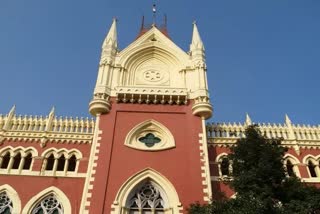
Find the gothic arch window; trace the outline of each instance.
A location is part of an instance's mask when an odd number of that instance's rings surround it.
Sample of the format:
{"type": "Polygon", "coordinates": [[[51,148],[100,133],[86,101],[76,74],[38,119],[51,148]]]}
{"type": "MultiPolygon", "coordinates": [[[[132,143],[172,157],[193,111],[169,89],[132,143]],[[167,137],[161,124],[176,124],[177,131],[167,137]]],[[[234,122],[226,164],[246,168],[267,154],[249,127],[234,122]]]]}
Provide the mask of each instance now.
{"type": "Polygon", "coordinates": [[[13,162],[12,169],[19,169],[20,164],[21,160],[21,153],[19,152],[17,153],[16,153],[13,159],[13,162]]]}
{"type": "Polygon", "coordinates": [[[24,161],[23,170],[29,170],[31,168],[32,158],[32,154],[30,153],[28,153],[25,157],[24,161]]]}
{"type": "Polygon", "coordinates": [[[53,186],[52,186],[40,192],[36,195],[31,198],[28,202],[23,209],[21,213],[26,214],[71,214],[72,212],[70,201],[63,191],[53,186]]]}
{"type": "Polygon", "coordinates": [[[79,161],[82,157],[82,155],[78,150],[74,149],[70,150],[60,149],[61,150],[53,149],[52,148],[47,151],[44,152],[42,156],[44,157],[43,165],[42,169],[43,169],[42,174],[66,176],[68,174],[73,174],[77,173],[79,162],[79,161]]]}
{"type": "Polygon", "coordinates": [[[0,170],[2,169],[6,169],[6,173],[15,174],[20,174],[24,172],[26,172],[22,170],[31,170],[32,162],[32,157],[38,155],[37,150],[32,147],[25,148],[20,146],[15,148],[10,146],[7,147],[0,150],[0,170]]]}
{"type": "Polygon", "coordinates": [[[3,157],[2,156],[1,167],[0,168],[3,169],[7,169],[9,165],[10,159],[10,152],[9,151],[5,153],[3,157]]]}
{"type": "Polygon", "coordinates": [[[310,176],[311,177],[318,177],[316,170],[316,166],[312,160],[310,160],[309,159],[308,163],[307,167],[308,165],[308,169],[310,176]]]}
{"type": "Polygon", "coordinates": [[[0,214],[16,214],[21,213],[21,202],[19,197],[16,191],[9,185],[5,184],[5,185],[0,186],[0,214]]]}
{"type": "Polygon", "coordinates": [[[175,147],[175,142],[174,138],[169,129],[160,123],[154,120],[147,120],[135,126],[127,135],[125,141],[125,145],[131,148],[147,151],[155,151],[169,149],[175,147]]]}
{"type": "Polygon", "coordinates": [[[11,214],[13,209],[13,203],[12,201],[7,194],[6,191],[2,191],[1,193],[0,191],[0,213],[3,214],[11,214]]]}
{"type": "Polygon", "coordinates": [[[63,214],[63,208],[61,204],[58,200],[54,194],[50,194],[44,198],[36,205],[32,211],[32,214],[63,214]]]}
{"type": "Polygon", "coordinates": [[[145,181],[140,185],[132,191],[127,200],[126,206],[126,210],[127,208],[129,214],[137,214],[156,213],[156,214],[165,213],[166,208],[168,207],[166,203],[167,197],[164,192],[159,186],[155,183],[151,181],[145,181]]]}
{"type": "Polygon", "coordinates": [[[111,214],[174,214],[181,213],[182,207],[177,194],[174,187],[167,179],[157,172],[152,169],[146,169],[140,172],[139,172],[131,177],[123,184],[118,192],[113,204],[112,205],[112,210],[111,214]]]}
{"type": "Polygon", "coordinates": [[[228,157],[223,157],[220,164],[221,174],[223,176],[230,176],[230,163],[228,157]]]}
{"type": "Polygon", "coordinates": [[[287,175],[287,176],[292,177],[297,176],[295,177],[300,177],[300,174],[298,166],[300,162],[299,161],[297,158],[289,154],[288,154],[284,156],[284,165],[287,175]]]}
{"type": "Polygon", "coordinates": [[[76,170],[77,160],[76,155],[73,154],[70,158],[68,163],[68,167],[67,171],[72,172],[74,172],[76,170]]]}
{"type": "Polygon", "coordinates": [[[319,164],[320,155],[316,157],[312,155],[308,155],[303,158],[303,162],[305,165],[309,174],[309,177],[312,178],[316,178],[320,177],[320,173],[319,164]]]}
{"type": "Polygon", "coordinates": [[[53,154],[50,154],[46,160],[46,165],[45,170],[53,170],[54,166],[55,158],[53,154]]]}
{"type": "Polygon", "coordinates": [[[294,166],[290,160],[287,160],[286,165],[286,170],[289,177],[294,177],[295,175],[294,170],[294,166]]]}
{"type": "Polygon", "coordinates": [[[218,155],[216,159],[216,161],[218,165],[219,177],[222,178],[230,177],[232,173],[232,164],[228,157],[228,155],[227,153],[223,153],[219,155],[218,155]]]}
{"type": "Polygon", "coordinates": [[[58,160],[57,171],[64,171],[66,162],[66,159],[63,153],[59,158],[58,160]]]}

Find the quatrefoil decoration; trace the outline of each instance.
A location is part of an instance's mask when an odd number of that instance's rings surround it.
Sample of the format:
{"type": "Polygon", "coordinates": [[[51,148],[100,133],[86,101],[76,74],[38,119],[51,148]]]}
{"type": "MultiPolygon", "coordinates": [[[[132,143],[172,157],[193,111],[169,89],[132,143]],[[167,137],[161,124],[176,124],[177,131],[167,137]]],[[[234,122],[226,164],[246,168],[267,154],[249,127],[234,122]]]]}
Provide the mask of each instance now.
{"type": "Polygon", "coordinates": [[[153,134],[151,133],[146,134],[144,137],[139,138],[139,140],[142,144],[143,143],[148,147],[153,147],[156,143],[160,143],[161,141],[161,139],[157,137],[153,134]]]}

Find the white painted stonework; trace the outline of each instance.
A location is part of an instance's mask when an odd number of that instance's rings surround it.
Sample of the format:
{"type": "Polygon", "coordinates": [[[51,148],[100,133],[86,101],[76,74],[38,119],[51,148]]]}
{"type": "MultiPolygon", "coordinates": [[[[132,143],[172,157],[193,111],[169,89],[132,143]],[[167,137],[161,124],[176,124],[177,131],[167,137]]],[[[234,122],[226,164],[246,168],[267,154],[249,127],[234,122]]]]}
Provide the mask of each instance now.
{"type": "Polygon", "coordinates": [[[207,118],[212,115],[212,107],[209,100],[206,73],[206,69],[204,47],[195,23],[194,26],[192,40],[189,51],[185,52],[174,43],[156,27],[154,26],[123,50],[119,51],[117,48],[116,20],[114,20],[108,34],[102,47],[102,52],[96,85],[93,98],[89,107],[91,114],[95,115],[98,113],[108,113],[111,107],[110,102],[110,97],[116,97],[118,102],[122,102],[156,104],[187,104],[187,100],[191,99],[197,102],[193,109],[193,114],[207,118]],[[149,87],[158,90],[151,90],[147,88],[149,87]]]}

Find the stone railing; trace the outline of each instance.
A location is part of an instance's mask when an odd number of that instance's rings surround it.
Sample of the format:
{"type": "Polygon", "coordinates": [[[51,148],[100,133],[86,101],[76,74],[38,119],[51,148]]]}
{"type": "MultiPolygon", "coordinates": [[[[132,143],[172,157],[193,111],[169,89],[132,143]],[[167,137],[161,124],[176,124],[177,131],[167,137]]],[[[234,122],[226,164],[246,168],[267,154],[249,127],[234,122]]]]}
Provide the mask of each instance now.
{"type": "MultiPolygon", "coordinates": [[[[262,134],[268,138],[279,138],[283,139],[283,144],[289,147],[309,147],[307,148],[315,147],[320,148],[320,125],[316,126],[294,124],[293,125],[289,118],[286,114],[285,123],[283,124],[272,124],[258,123],[262,134]]],[[[209,144],[217,145],[222,146],[231,146],[235,143],[237,139],[244,137],[245,130],[247,126],[253,124],[250,119],[247,114],[247,120],[243,123],[218,123],[206,124],[208,140],[209,144]]]]}
{"type": "Polygon", "coordinates": [[[65,118],[55,116],[54,107],[48,116],[23,116],[15,114],[15,107],[13,107],[10,112],[6,115],[0,115],[0,143],[4,141],[5,139],[10,140],[40,140],[43,146],[44,146],[47,141],[51,141],[87,143],[91,142],[93,134],[94,128],[95,123],[93,119],[89,119],[65,117],[65,118]]]}

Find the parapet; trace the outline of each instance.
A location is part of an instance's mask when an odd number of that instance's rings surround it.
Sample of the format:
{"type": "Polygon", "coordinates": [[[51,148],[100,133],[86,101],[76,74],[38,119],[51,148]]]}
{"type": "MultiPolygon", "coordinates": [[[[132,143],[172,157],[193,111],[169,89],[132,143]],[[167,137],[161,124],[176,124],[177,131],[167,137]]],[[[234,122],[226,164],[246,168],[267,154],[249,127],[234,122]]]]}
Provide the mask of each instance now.
{"type": "MultiPolygon", "coordinates": [[[[287,115],[286,120],[284,124],[257,123],[263,135],[267,138],[277,138],[282,139],[282,144],[289,148],[294,148],[297,152],[301,148],[314,148],[312,149],[320,148],[320,125],[313,125],[315,126],[308,125],[292,124],[287,115]]],[[[229,147],[233,146],[238,139],[245,137],[244,133],[247,126],[252,124],[250,117],[246,122],[242,123],[213,123],[207,124],[206,128],[207,130],[208,142],[210,145],[222,147],[229,147]]]]}
{"type": "Polygon", "coordinates": [[[41,146],[45,146],[47,142],[74,143],[91,143],[93,136],[95,121],[92,119],[86,118],[86,119],[75,117],[77,118],[67,117],[59,117],[55,116],[54,111],[54,107],[51,111],[49,115],[45,116],[24,116],[15,114],[15,107],[13,107],[10,112],[6,115],[0,115],[0,143],[2,143],[6,140],[11,141],[39,141],[41,144],[41,146]]]}

